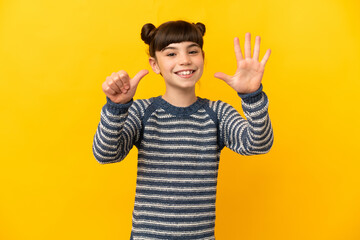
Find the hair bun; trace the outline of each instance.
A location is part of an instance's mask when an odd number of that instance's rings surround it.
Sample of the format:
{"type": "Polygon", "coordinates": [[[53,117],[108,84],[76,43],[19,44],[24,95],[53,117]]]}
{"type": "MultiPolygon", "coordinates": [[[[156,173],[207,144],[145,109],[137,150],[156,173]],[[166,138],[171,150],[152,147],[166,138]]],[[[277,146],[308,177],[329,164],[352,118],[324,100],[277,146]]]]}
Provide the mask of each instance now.
{"type": "Polygon", "coordinates": [[[150,45],[151,41],[153,40],[156,27],[151,23],[147,23],[142,27],[141,34],[141,38],[146,44],[150,45]]]}
{"type": "Polygon", "coordinates": [[[203,36],[204,36],[206,29],[205,25],[203,23],[197,22],[195,25],[200,31],[202,35],[203,36]]]}

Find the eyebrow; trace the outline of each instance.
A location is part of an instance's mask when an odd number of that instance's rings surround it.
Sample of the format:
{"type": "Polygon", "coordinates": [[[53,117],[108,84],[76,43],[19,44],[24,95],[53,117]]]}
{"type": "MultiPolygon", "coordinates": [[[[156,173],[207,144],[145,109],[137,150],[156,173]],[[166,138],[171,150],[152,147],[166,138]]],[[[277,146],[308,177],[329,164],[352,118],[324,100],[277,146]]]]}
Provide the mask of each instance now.
{"type": "MultiPolygon", "coordinates": [[[[164,48],[160,51],[166,51],[164,50],[170,49],[175,50],[179,48],[175,47],[168,46],[164,48]]],[[[193,47],[199,47],[200,49],[200,46],[196,43],[192,43],[194,44],[189,44],[191,45],[187,46],[187,49],[193,47]]]]}

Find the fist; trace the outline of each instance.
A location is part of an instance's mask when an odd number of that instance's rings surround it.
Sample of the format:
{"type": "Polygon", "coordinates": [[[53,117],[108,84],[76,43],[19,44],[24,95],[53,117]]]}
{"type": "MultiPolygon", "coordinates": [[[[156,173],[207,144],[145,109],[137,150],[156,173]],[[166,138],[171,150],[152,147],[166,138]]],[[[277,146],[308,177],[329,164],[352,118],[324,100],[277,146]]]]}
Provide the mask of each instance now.
{"type": "Polygon", "coordinates": [[[132,99],[135,94],[137,86],[142,78],[150,72],[147,70],[142,70],[137,73],[133,78],[130,78],[128,74],[124,70],[120,70],[122,71],[112,73],[111,76],[107,77],[105,82],[102,85],[102,89],[105,94],[112,102],[124,104],[128,102],[132,99]]]}

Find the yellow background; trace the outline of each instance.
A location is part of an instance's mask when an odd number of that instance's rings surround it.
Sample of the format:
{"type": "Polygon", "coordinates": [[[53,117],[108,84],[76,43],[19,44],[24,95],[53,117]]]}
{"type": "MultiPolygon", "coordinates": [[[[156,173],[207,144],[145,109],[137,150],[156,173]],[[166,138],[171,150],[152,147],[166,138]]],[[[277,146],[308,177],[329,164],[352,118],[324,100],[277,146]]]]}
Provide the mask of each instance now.
{"type": "MultiPolygon", "coordinates": [[[[220,240],[303,240],[360,240],[360,168],[359,157],[360,33],[360,2],[356,0],[249,1],[225,0],[220,1],[168,0],[119,1],[70,0],[56,1],[1,0],[0,5],[0,135],[0,240],[34,239],[129,239],[137,164],[135,148],[121,164],[98,165],[92,154],[92,141],[105,99],[100,84],[113,72],[124,68],[132,76],[142,69],[149,69],[145,45],[140,38],[140,30],[143,24],[151,22],[157,26],[164,21],[180,19],[203,22],[207,27],[204,49],[206,53],[205,71],[197,90],[198,95],[214,100],[220,99],[231,104],[242,112],[239,99],[231,88],[212,75],[218,70],[232,75],[236,66],[232,43],[235,36],[239,36],[242,48],[246,31],[252,33],[252,46],[256,35],[262,36],[261,58],[269,47],[273,51],[266,66],[263,81],[264,89],[270,100],[269,110],[275,133],[275,143],[269,154],[258,156],[244,157],[225,149],[222,154],[218,184],[216,236],[220,240]]],[[[151,73],[141,81],[135,98],[145,98],[161,95],[164,91],[164,84],[158,75],[151,73]]]]}

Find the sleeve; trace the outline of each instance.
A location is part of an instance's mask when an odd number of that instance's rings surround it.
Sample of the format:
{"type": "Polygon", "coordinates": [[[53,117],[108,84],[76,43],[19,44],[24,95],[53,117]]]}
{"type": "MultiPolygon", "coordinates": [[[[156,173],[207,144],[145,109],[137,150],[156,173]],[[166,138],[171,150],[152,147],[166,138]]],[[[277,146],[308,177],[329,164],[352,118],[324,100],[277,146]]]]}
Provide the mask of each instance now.
{"type": "Polygon", "coordinates": [[[233,107],[228,104],[223,104],[220,113],[219,127],[220,129],[220,137],[223,145],[242,155],[254,155],[267,153],[271,149],[273,142],[273,131],[268,112],[268,106],[269,102],[266,94],[262,90],[262,84],[256,92],[249,94],[238,94],[242,99],[242,106],[246,119],[243,118],[233,107]]]}
{"type": "Polygon", "coordinates": [[[103,164],[108,163],[118,162],[124,159],[132,148],[135,143],[139,139],[141,126],[141,121],[139,115],[133,105],[132,99],[129,103],[123,104],[118,104],[113,102],[107,97],[107,102],[103,107],[101,111],[101,116],[99,124],[93,140],[93,152],[94,156],[98,162],[103,164]]]}

